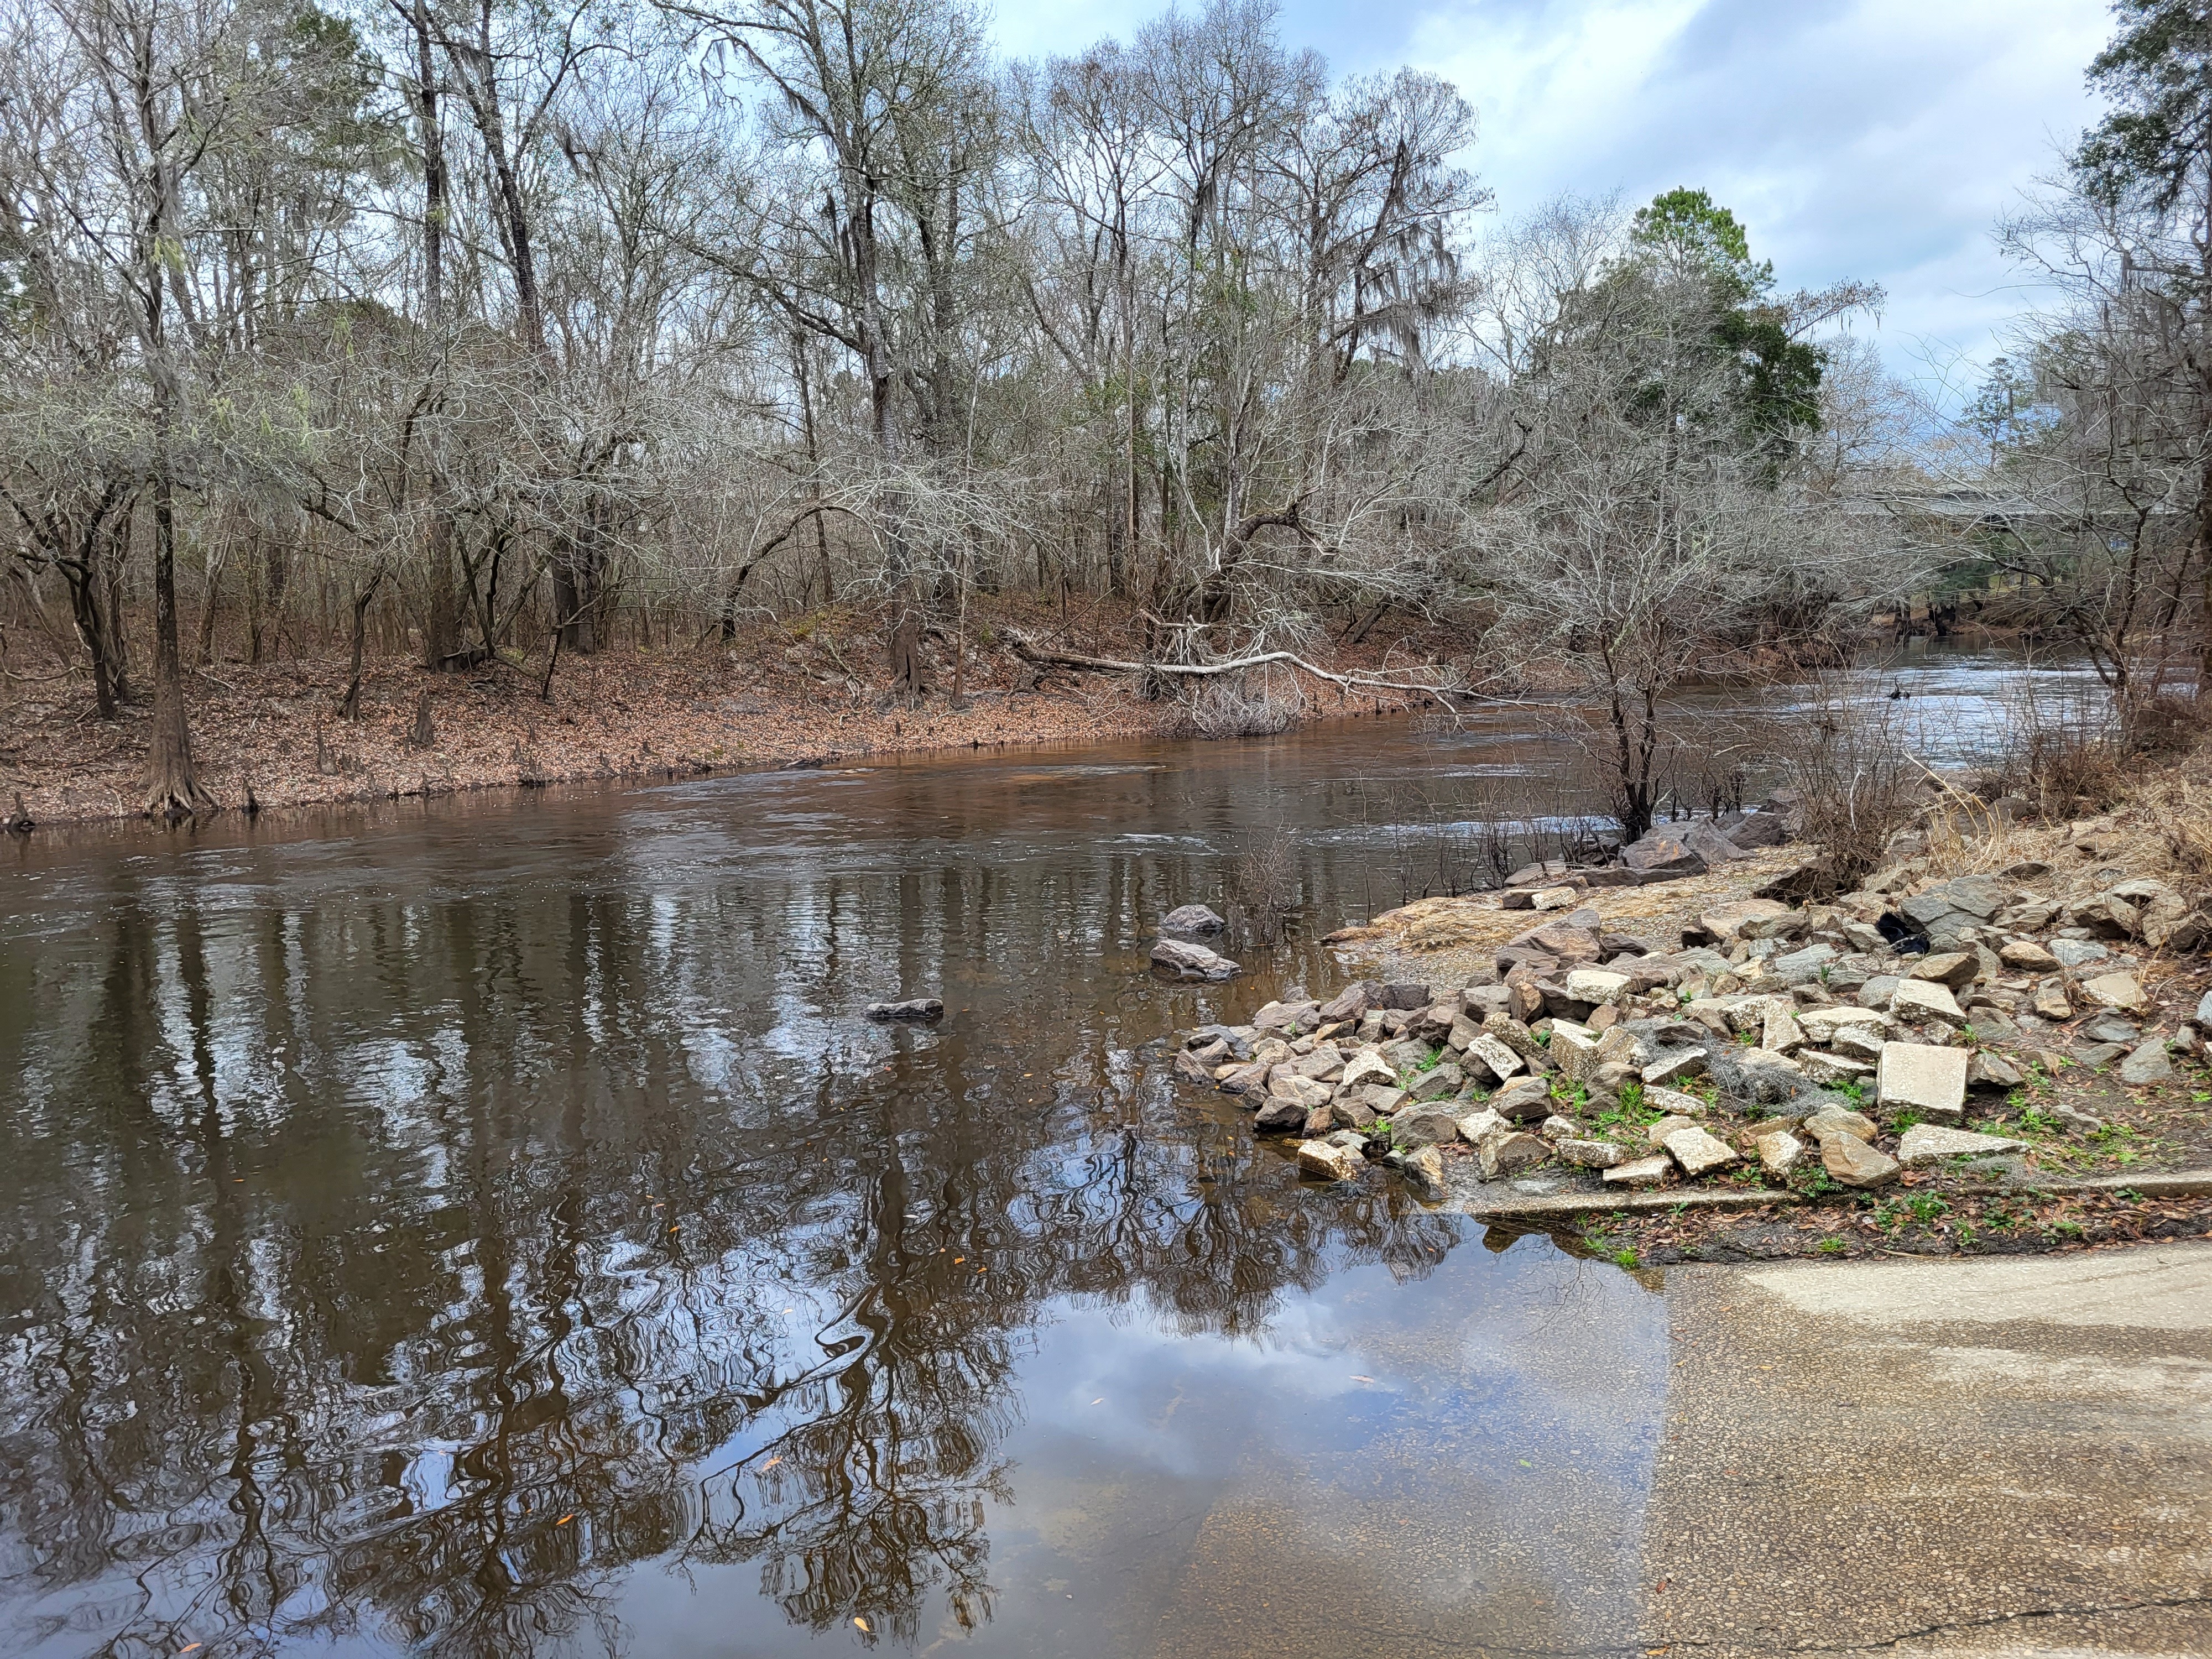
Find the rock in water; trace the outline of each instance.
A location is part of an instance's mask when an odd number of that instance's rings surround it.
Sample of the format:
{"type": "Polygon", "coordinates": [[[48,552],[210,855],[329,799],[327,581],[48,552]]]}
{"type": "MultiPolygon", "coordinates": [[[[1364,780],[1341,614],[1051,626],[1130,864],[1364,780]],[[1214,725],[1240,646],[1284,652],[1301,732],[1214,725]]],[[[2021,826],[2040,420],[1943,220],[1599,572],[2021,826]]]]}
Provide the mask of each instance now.
{"type": "Polygon", "coordinates": [[[1427,1146],[1406,1152],[1391,1154],[1390,1160],[1425,1197],[1441,1196],[1444,1188],[1443,1158],[1437,1146],[1427,1146]]]}
{"type": "Polygon", "coordinates": [[[1838,1133],[1824,1136],[1821,1145],[1823,1164],[1830,1176],[1844,1186],[1857,1188],[1869,1188],[1890,1184],[1897,1179],[1901,1170],[1899,1163],[1854,1135],[1838,1133]]]}
{"type": "Polygon", "coordinates": [[[941,1018],[945,1012],[945,1006],[940,999],[931,997],[870,1004],[866,1011],[867,1018],[881,1021],[932,1021],[941,1018]]]}
{"type": "Polygon", "coordinates": [[[1162,918],[1159,926],[1162,932],[1183,934],[1212,934],[1222,932],[1225,927],[1225,921],[1209,908],[1200,904],[1188,904],[1172,910],[1162,918]]]}
{"type": "Polygon", "coordinates": [[[1336,1182],[1356,1180],[1364,1169],[1364,1161],[1358,1151],[1317,1139],[1303,1141],[1297,1151],[1300,1173],[1336,1182]]]}
{"type": "Polygon", "coordinates": [[[1177,939],[1161,938],[1152,947],[1149,958],[1155,966],[1175,973],[1181,979],[1214,981],[1224,981],[1240,972],[1240,965],[1206,947],[1177,939]]]}

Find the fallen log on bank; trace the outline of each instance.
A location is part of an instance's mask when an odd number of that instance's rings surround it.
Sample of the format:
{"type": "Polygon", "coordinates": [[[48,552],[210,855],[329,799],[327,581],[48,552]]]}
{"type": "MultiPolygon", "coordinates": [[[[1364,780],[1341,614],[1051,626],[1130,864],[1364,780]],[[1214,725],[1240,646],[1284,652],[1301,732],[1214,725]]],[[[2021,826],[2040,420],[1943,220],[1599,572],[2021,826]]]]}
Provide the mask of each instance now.
{"type": "Polygon", "coordinates": [[[1341,673],[1324,669],[1287,650],[1269,651],[1212,663],[1188,664],[1115,659],[1054,651],[1039,647],[1024,636],[1008,629],[1009,647],[1017,658],[1036,667],[1057,667],[1080,672],[1152,674],[1199,680],[1263,666],[1285,665],[1344,690],[1392,690],[1427,696],[1443,702],[1504,701],[1482,697],[1472,691],[1440,680],[1395,679],[1360,673],[1341,673]]]}

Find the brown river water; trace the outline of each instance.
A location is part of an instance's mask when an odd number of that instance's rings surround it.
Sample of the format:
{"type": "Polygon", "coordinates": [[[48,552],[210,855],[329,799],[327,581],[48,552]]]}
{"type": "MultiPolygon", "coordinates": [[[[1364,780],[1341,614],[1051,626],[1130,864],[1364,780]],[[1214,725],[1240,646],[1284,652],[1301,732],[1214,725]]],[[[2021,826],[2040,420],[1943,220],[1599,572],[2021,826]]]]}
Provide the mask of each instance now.
{"type": "MultiPolygon", "coordinates": [[[[1665,1421],[1668,1329],[1657,1282],[1420,1206],[1378,1171],[1355,1191],[1302,1186],[1282,1144],[1255,1144],[1234,1106],[1168,1086],[1166,1036],[1196,1020],[1242,1018],[1293,979],[1334,987],[1347,974],[1314,939],[1431,885],[1471,817],[1562,811],[1564,753],[1503,715],[1449,735],[1369,720],[1239,744],[1129,744],[296,815],[161,837],[139,828],[37,833],[0,851],[0,1650],[10,1655],[773,1656],[872,1648],[980,1655],[1302,1656],[1612,1648],[1633,1630],[1647,1472],[1665,1421]],[[1221,988],[1160,985],[1145,969],[1152,922],[1177,902],[1218,898],[1226,864],[1279,825],[1298,830],[1303,937],[1246,952],[1249,976],[1221,988]],[[884,1029],[860,1017],[867,1001],[925,991],[949,1004],[941,1025],[884,1029]]],[[[1938,754],[1967,753],[2002,723],[1997,657],[1932,653],[1899,659],[1938,754]]]]}

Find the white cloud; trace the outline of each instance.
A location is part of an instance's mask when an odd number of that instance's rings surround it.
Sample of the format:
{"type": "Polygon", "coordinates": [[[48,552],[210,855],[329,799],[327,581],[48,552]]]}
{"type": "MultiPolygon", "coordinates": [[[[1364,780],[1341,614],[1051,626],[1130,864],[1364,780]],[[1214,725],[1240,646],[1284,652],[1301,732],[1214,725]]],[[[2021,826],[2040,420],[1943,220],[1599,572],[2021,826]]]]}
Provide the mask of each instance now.
{"type": "MultiPolygon", "coordinates": [[[[2106,0],[1450,0],[1431,5],[1384,0],[1356,9],[1293,0],[1281,19],[1287,43],[1319,47],[1341,70],[1375,70],[1407,62],[1450,77],[1482,112],[1482,138],[1472,160],[1510,216],[1563,191],[1598,196],[1617,188],[1636,201],[1678,185],[1702,185],[1737,211],[1785,286],[1815,286],[1850,276],[1881,282],[1891,295],[1881,338],[1894,367],[1909,373],[1923,354],[1990,356],[2003,325],[2029,301],[1993,247],[1990,228],[2095,116],[2082,73],[2112,27],[2106,0]]],[[[1105,32],[1126,36],[1154,9],[1119,0],[1044,0],[1000,16],[996,32],[1009,52],[1071,52],[1105,32]]]]}

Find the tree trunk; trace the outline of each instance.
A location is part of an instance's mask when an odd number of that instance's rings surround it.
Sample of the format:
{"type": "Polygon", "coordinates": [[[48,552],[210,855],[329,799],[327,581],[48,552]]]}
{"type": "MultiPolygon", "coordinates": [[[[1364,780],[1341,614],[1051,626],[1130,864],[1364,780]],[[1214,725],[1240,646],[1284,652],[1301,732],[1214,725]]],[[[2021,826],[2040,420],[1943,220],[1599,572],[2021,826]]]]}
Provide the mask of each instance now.
{"type": "MultiPolygon", "coordinates": [[[[147,766],[145,805],[148,814],[173,823],[216,808],[216,802],[198,781],[191,745],[185,699],[176,597],[173,497],[164,453],[157,453],[154,498],[155,539],[154,556],[155,631],[153,725],[147,766]]],[[[166,452],[167,409],[156,416],[157,447],[166,452]]]]}

